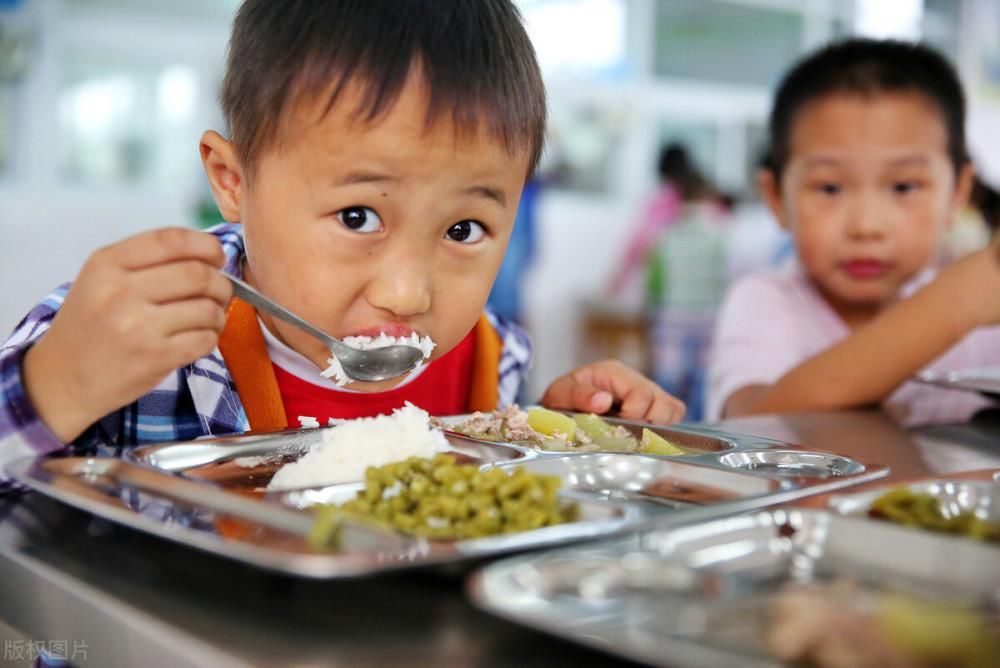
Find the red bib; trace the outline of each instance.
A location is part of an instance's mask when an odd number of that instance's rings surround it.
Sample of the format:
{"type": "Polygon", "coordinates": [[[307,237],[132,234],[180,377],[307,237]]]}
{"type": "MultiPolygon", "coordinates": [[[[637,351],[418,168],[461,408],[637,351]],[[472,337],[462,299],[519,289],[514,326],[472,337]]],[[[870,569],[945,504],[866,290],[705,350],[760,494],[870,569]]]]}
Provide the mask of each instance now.
{"type": "Polygon", "coordinates": [[[434,415],[448,415],[468,412],[468,406],[475,346],[474,335],[472,331],[454,349],[432,363],[416,378],[403,386],[377,393],[358,393],[333,390],[310,383],[272,364],[289,427],[299,427],[299,416],[315,417],[324,427],[330,418],[347,419],[390,413],[408,401],[434,415]]]}
{"type": "Polygon", "coordinates": [[[271,363],[254,308],[239,299],[233,299],[227,310],[227,321],[219,341],[219,348],[248,417],[251,432],[263,432],[299,427],[298,416],[316,417],[322,425],[332,416],[347,418],[391,412],[408,400],[436,415],[495,410],[498,402],[499,363],[502,351],[502,341],[486,316],[482,315],[473,330],[457,347],[434,362],[417,379],[402,387],[382,393],[343,393],[320,388],[281,371],[271,363]],[[279,388],[279,377],[285,378],[279,388]]]}

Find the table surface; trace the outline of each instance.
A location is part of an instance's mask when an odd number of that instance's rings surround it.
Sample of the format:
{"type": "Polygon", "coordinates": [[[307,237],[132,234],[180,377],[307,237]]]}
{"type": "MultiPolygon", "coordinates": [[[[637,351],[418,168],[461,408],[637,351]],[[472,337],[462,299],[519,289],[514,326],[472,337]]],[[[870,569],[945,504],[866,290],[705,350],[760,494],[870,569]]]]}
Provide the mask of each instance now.
{"type": "MultiPolygon", "coordinates": [[[[631,665],[488,615],[474,608],[465,598],[461,573],[433,570],[343,582],[316,582],[275,575],[116,526],[34,493],[15,499],[0,499],[0,620],[33,641],[61,641],[78,666],[356,666],[393,665],[476,666],[631,665]]],[[[713,425],[731,432],[778,439],[892,466],[891,481],[1000,467],[1000,411],[990,411],[967,424],[903,430],[878,412],[812,413],[731,420],[713,425]]],[[[10,650],[23,648],[23,640],[5,640],[3,665],[20,665],[10,650]]]]}

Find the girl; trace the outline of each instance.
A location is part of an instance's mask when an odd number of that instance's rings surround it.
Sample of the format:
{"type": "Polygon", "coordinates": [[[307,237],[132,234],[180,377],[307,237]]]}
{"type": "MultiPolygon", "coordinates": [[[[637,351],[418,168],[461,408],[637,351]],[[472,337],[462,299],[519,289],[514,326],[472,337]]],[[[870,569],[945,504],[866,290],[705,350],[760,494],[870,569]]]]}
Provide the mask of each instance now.
{"type": "Polygon", "coordinates": [[[983,326],[1000,323],[1000,252],[996,244],[949,266],[932,281],[942,233],[967,200],[973,177],[964,145],[964,95],[953,68],[940,56],[924,46],[888,41],[852,40],[827,47],[800,63],[782,80],[770,119],[771,157],[760,178],[763,196],[780,223],[795,239],[797,261],[779,273],[756,275],[738,282],[726,297],[717,329],[708,400],[710,417],[860,407],[879,403],[905,424],[962,419],[988,404],[982,397],[905,382],[922,369],[941,371],[1000,365],[1000,328],[983,326]]]}

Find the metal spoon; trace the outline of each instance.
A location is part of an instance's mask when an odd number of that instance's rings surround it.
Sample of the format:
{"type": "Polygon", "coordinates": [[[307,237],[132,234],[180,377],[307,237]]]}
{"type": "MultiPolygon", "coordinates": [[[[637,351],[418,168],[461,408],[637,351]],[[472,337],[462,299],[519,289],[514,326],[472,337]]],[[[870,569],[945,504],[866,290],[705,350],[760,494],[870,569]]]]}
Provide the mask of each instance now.
{"type": "Polygon", "coordinates": [[[340,362],[345,374],[352,379],[358,381],[379,381],[397,377],[407,373],[416,367],[424,357],[422,349],[409,345],[395,345],[382,348],[362,350],[348,346],[338,339],[329,335],[270,299],[245,282],[225,272],[220,272],[232,283],[234,296],[299,328],[325,343],[333,354],[340,362]]]}

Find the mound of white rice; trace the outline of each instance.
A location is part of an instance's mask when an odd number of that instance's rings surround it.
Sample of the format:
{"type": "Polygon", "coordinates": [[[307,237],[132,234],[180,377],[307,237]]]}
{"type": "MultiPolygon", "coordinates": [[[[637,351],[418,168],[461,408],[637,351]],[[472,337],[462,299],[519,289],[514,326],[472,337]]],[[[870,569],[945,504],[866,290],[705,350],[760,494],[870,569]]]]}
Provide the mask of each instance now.
{"type": "MultiPolygon", "coordinates": [[[[360,336],[344,337],[343,342],[349,346],[362,350],[388,347],[392,345],[407,345],[418,348],[422,351],[424,359],[428,359],[436,344],[429,336],[419,336],[414,332],[408,337],[397,337],[389,336],[383,333],[376,337],[360,336]]],[[[340,362],[334,355],[327,360],[328,368],[321,372],[322,376],[332,379],[339,386],[344,386],[355,381],[346,375],[340,362]]],[[[416,367],[411,373],[421,368],[422,364],[416,367]]]]}
{"type": "Polygon", "coordinates": [[[338,426],[325,430],[322,443],[297,461],[286,465],[279,469],[268,486],[269,491],[362,481],[366,468],[379,466],[413,457],[433,457],[436,453],[448,450],[448,443],[441,431],[430,428],[428,412],[408,403],[402,408],[395,410],[393,414],[345,421],[338,426]]]}

